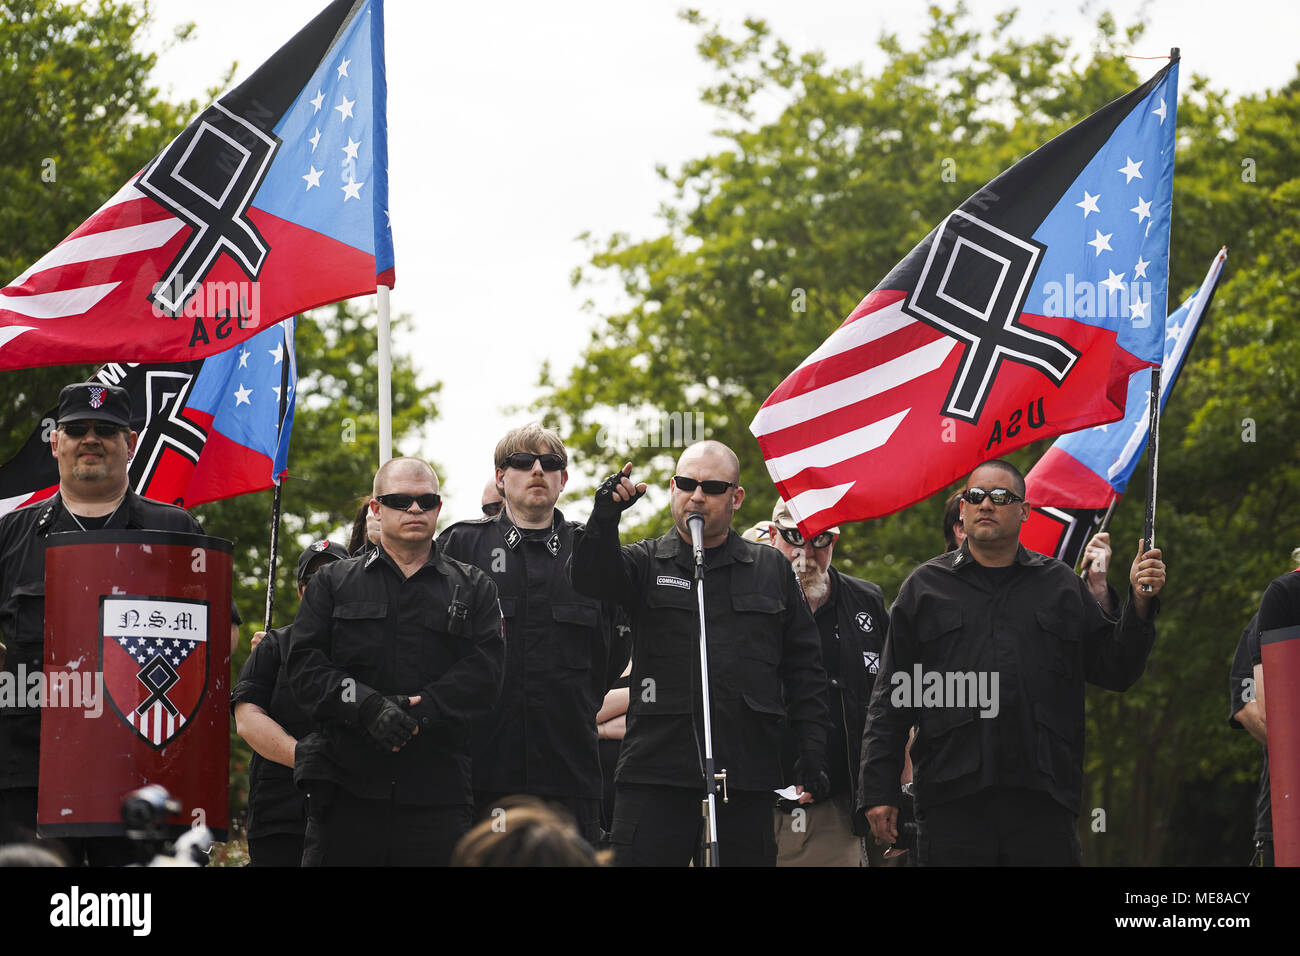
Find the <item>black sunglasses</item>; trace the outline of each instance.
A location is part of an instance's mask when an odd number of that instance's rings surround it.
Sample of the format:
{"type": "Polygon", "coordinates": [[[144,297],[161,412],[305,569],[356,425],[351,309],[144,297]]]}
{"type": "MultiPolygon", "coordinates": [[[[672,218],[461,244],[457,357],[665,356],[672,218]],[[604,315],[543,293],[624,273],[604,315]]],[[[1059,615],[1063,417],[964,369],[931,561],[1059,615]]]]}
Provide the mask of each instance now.
{"type": "MultiPolygon", "coordinates": [[[[798,529],[788,529],[778,526],[777,530],[785,541],[793,547],[805,547],[806,540],[798,529]]],[[[811,539],[811,548],[820,549],[828,546],[835,540],[835,535],[828,531],[823,531],[811,539]]]]}
{"type": "Polygon", "coordinates": [[[439,507],[441,503],[441,496],[432,492],[416,496],[400,493],[377,495],[375,500],[392,509],[402,511],[408,510],[413,502],[418,504],[421,511],[430,511],[439,507]]]}
{"type": "Polygon", "coordinates": [[[979,505],[988,497],[994,504],[1000,506],[1015,502],[1023,502],[1025,498],[1007,489],[1001,488],[996,488],[990,491],[979,488],[969,488],[963,494],[963,499],[973,505],[979,505]]]}
{"type": "Polygon", "coordinates": [[[675,486],[685,493],[693,493],[697,487],[701,487],[706,495],[720,495],[726,493],[730,488],[739,486],[737,482],[727,482],[720,480],[699,480],[678,475],[672,479],[675,486]]]}
{"type": "Polygon", "coordinates": [[[80,421],[62,424],[58,427],[68,436],[74,438],[82,438],[92,431],[98,438],[112,438],[119,434],[129,431],[128,427],[111,423],[90,421],[80,421]]]}
{"type": "Polygon", "coordinates": [[[481,505],[482,512],[486,516],[493,517],[500,513],[503,503],[499,500],[487,503],[481,505]]]}
{"type": "Polygon", "coordinates": [[[531,470],[536,462],[540,461],[543,470],[550,472],[561,470],[566,467],[565,459],[558,454],[548,453],[539,454],[526,452],[517,452],[508,456],[505,460],[505,467],[523,470],[531,470]]]}

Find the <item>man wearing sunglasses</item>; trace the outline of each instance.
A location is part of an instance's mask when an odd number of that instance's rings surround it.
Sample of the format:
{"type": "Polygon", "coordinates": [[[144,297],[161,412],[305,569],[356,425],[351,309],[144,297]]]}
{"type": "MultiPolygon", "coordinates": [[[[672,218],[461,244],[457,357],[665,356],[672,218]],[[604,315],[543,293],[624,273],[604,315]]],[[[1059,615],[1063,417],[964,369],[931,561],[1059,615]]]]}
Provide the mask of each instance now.
{"type": "Polygon", "coordinates": [[[978,467],[967,480],[960,512],[967,537],[958,549],[924,563],[907,578],[892,609],[890,630],[870,705],[864,741],[859,803],[878,841],[897,841],[898,781],[910,727],[919,725],[912,749],[920,865],[1079,865],[1082,856],[1075,827],[1082,800],[1085,682],[1122,692],[1140,678],[1155,638],[1154,621],[1166,573],[1159,549],[1139,549],[1130,569],[1130,596],[1115,618],[1104,607],[1120,607],[1112,597],[1103,608],[1086,582],[1060,561],[1026,550],[1019,542],[1020,529],[1029,516],[1023,476],[1008,462],[995,459],[978,467]]]}
{"type": "Polygon", "coordinates": [[[425,461],[401,457],[385,463],[375,475],[371,505],[380,522],[379,546],[367,555],[325,565],[310,580],[292,626],[286,672],[294,697],[316,722],[319,731],[297,741],[294,757],[294,781],[307,791],[309,812],[302,865],[446,865],[456,842],[473,823],[468,725],[488,712],[499,696],[504,655],[503,625],[495,584],[482,571],[446,557],[433,543],[440,506],[437,476],[425,461]]]}
{"type": "MultiPolygon", "coordinates": [[[[181,508],[141,497],[129,488],[128,467],[139,436],[130,428],[131,408],[129,392],[116,386],[89,382],[69,385],[60,392],[56,427],[50,435],[51,451],[58,463],[59,487],[54,497],[12,512],[0,519],[0,631],[9,648],[3,668],[12,672],[23,666],[28,674],[41,670],[44,663],[45,543],[51,534],[106,529],[130,529],[204,533],[198,521],[181,508]]],[[[13,827],[36,830],[40,713],[21,707],[0,707],[0,843],[15,837],[13,827]]],[[[134,851],[123,839],[65,840],[77,862],[85,852],[93,866],[133,863],[134,851]]],[[[232,645],[238,639],[237,625],[232,623],[232,645]]]]}
{"type": "Polygon", "coordinates": [[[481,502],[481,510],[483,515],[490,518],[499,514],[503,506],[504,500],[500,489],[495,478],[486,483],[482,493],[481,502]]]}
{"type": "Polygon", "coordinates": [[[496,709],[473,727],[472,744],[476,816],[488,819],[512,793],[533,795],[567,808],[590,844],[599,843],[602,787],[596,719],[606,694],[628,661],[628,645],[612,625],[613,607],[574,591],[564,567],[584,529],[554,507],[567,481],[567,453],[557,433],[534,422],[508,432],[495,447],[495,484],[504,491],[501,513],[451,525],[439,536],[438,544],[445,554],[486,571],[498,585],[505,621],[506,653],[504,689],[496,709]]]}
{"type": "MultiPolygon", "coordinates": [[[[828,731],[829,791],[821,800],[806,791],[796,803],[782,799],[773,819],[778,833],[778,866],[863,866],[867,859],[865,839],[869,829],[856,813],[857,781],[865,716],[889,620],[881,589],[873,583],[840,573],[831,563],[839,529],[831,528],[805,540],[785,501],[778,498],[769,526],[769,541],[792,565],[814,616],[821,640],[822,661],[827,673],[831,720],[828,731]]],[[[783,736],[783,765],[787,781],[792,783],[798,743],[788,730],[783,736]]]]}
{"type": "Polygon", "coordinates": [[[773,866],[777,858],[772,818],[772,791],[782,786],[781,737],[783,720],[793,728],[799,753],[794,779],[800,790],[823,794],[828,784],[826,757],[826,682],[817,630],[788,562],[775,549],[746,542],[731,527],[733,516],[744,500],[735,453],[717,441],[693,443],[682,453],[668,488],[673,527],[666,535],[619,548],[618,518],[646,489],[630,480],[631,464],[601,484],[585,534],[575,547],[570,573],[579,592],[619,602],[630,614],[634,646],[627,728],[619,761],[612,837],[616,866],[687,865],[699,844],[703,789],[698,610],[689,515],[703,517],[704,588],[714,766],[726,772],[727,800],[717,799],[719,859],[723,866],[773,866]]]}

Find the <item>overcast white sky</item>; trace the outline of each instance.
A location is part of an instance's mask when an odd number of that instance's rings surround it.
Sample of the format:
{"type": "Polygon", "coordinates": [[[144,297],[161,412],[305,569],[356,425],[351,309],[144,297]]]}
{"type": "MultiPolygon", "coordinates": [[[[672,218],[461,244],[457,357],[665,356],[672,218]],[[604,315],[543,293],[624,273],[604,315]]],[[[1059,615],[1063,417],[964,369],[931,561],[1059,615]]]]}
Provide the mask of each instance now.
{"type": "MultiPolygon", "coordinates": [[[[392,309],[413,314],[416,332],[394,342],[395,351],[410,353],[428,380],[442,380],[441,417],[427,429],[424,447],[400,450],[430,455],[443,466],[443,523],[475,515],[496,439],[527,416],[503,411],[530,402],[543,359],[562,375],[575,361],[595,318],[579,309],[588,292],[570,288],[569,273],[586,260],[579,233],[654,235],[656,207],[670,195],[653,171],[713,151],[718,116],[697,97],[713,77],[693,49],[698,32],[675,15],[682,4],[499,0],[491,4],[390,0],[386,3],[390,190],[397,273],[392,309]]],[[[1145,7],[1151,27],[1135,54],[1157,56],[1180,46],[1185,90],[1192,72],[1239,95],[1282,86],[1296,73],[1300,5],[1284,0],[1241,0],[1228,4],[1186,0],[1078,4],[1047,0],[1022,11],[1019,30],[1025,37],[1050,32],[1090,38],[1097,12],[1109,8],[1127,25],[1145,7]]],[[[197,23],[196,39],[162,56],[154,79],[175,98],[199,96],[237,59],[242,80],[327,4],[323,0],[154,0],[157,42],[186,20],[197,23]]],[[[820,48],[834,64],[884,62],[874,42],[886,30],[913,44],[927,20],[924,1],[873,3],[820,0],[695,0],[689,5],[735,29],[749,15],[761,16],[797,50],[820,48]]],[[[968,0],[968,6],[986,23],[1011,0],[968,0]]],[[[883,277],[863,275],[864,294],[883,277]]]]}

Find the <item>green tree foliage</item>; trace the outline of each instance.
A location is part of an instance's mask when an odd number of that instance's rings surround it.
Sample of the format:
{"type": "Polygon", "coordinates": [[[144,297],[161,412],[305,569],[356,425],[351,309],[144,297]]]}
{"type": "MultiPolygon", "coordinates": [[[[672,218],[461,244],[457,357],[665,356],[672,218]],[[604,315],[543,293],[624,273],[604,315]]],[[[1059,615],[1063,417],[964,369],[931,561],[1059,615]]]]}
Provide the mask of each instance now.
{"type": "MultiPolygon", "coordinates": [[[[678,450],[612,441],[618,417],[701,413],[708,433],[739,450],[748,500],[741,513],[746,524],[767,517],[775,494],[747,425],[768,393],[832,331],[872,287],[951,210],[1015,160],[1141,82],[1123,55],[1143,33],[1141,23],[1122,31],[1110,15],[1101,15],[1088,55],[1070,55],[1067,37],[1014,38],[1011,13],[975,26],[959,7],[933,11],[929,28],[915,49],[883,35],[884,66],[871,75],[860,66],[831,66],[816,52],[797,53],[754,20],[734,39],[687,13],[702,29],[699,52],[719,73],[702,98],[722,114],[719,150],[663,175],[675,189],[658,236],[591,240],[591,263],[573,275],[579,285],[596,274],[617,277],[626,306],[599,320],[579,363],[561,378],[544,369],[539,409],[549,414],[594,477],[633,459],[636,477],[663,482],[678,450]]],[[[1293,303],[1297,288],[1297,88],[1234,102],[1183,67],[1169,300],[1176,304],[1196,287],[1219,244],[1231,246],[1230,271],[1164,420],[1159,535],[1170,569],[1157,646],[1144,679],[1125,696],[1090,689],[1085,811],[1081,819],[1086,859],[1093,863],[1226,862],[1237,860],[1253,819],[1247,786],[1256,750],[1224,722],[1226,672],[1235,642],[1269,578],[1283,570],[1297,520],[1295,436],[1300,396],[1293,303]],[[1201,802],[1207,789],[1237,816],[1217,818],[1219,833],[1237,827],[1238,842],[1170,840],[1172,822],[1190,820],[1189,794],[1201,802]],[[1105,831],[1093,832],[1092,807],[1106,810],[1105,831]],[[1254,438],[1242,441],[1247,417],[1257,422],[1254,438]]],[[[844,570],[877,581],[892,595],[912,567],[942,550],[940,518],[945,492],[889,518],[845,528],[835,559],[844,570]]],[[[1140,530],[1145,478],[1133,482],[1114,520],[1114,583],[1122,589],[1140,530]]],[[[632,512],[642,531],[662,532],[665,516],[632,512]]],[[[1010,456],[1027,470],[1047,446],[1041,443],[1010,456]]]]}

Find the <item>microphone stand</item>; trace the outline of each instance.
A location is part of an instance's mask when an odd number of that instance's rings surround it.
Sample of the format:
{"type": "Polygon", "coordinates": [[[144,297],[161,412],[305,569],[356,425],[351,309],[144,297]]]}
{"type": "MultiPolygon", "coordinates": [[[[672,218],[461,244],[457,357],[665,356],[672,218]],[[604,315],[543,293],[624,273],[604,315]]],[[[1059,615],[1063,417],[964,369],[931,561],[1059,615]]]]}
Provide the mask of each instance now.
{"type": "Polygon", "coordinates": [[[696,589],[699,619],[699,652],[703,716],[705,796],[701,808],[704,824],[700,848],[703,866],[720,867],[717,832],[716,791],[721,784],[724,802],[727,802],[726,785],[726,771],[715,772],[712,743],[711,719],[704,597],[704,573],[703,516],[693,512],[686,519],[691,533],[694,555],[696,589]]]}

